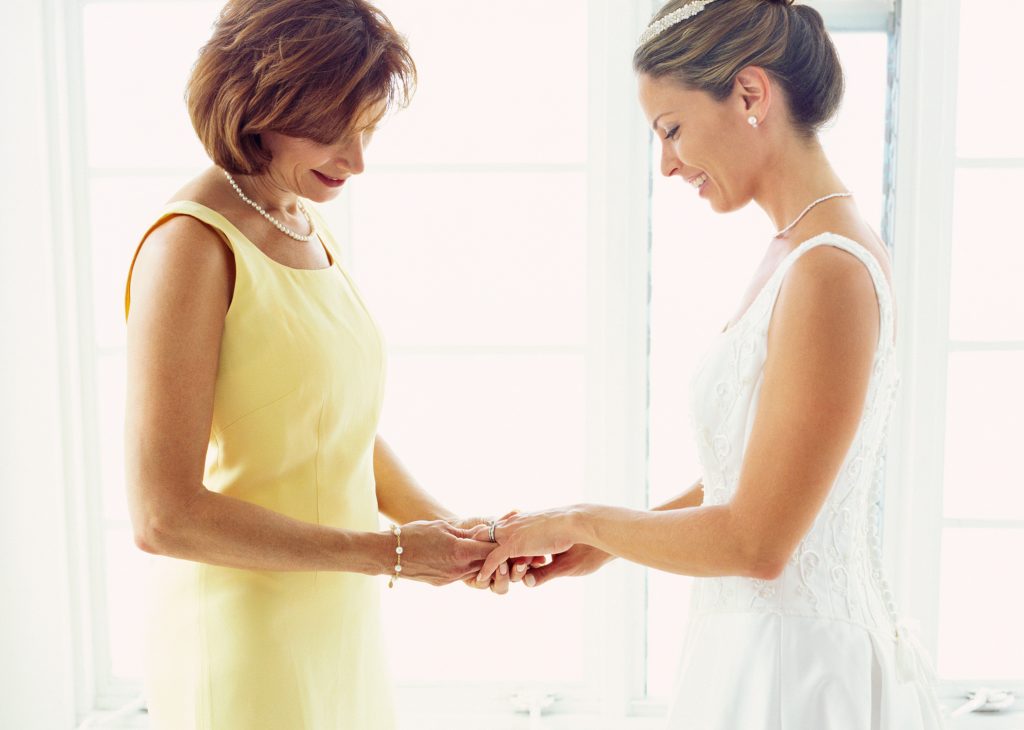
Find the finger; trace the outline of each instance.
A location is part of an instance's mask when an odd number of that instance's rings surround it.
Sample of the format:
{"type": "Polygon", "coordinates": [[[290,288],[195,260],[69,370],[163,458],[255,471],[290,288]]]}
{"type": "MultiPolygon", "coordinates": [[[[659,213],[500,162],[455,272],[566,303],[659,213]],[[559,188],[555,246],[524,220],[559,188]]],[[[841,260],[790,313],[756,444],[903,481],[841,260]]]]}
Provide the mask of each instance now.
{"type": "Polygon", "coordinates": [[[546,556],[536,556],[530,559],[530,568],[536,568],[544,566],[550,564],[551,560],[546,556]]]}
{"type": "Polygon", "coordinates": [[[529,566],[529,559],[517,558],[512,565],[510,572],[512,582],[518,582],[522,580],[526,574],[529,566]]]}
{"type": "Polygon", "coordinates": [[[507,561],[509,557],[508,549],[502,546],[498,546],[487,556],[482,567],[479,572],[477,582],[486,584],[491,578],[500,564],[507,561]]]}
{"type": "Polygon", "coordinates": [[[506,562],[499,564],[498,569],[490,586],[491,591],[497,594],[502,595],[507,594],[509,587],[510,577],[509,564],[506,562]]]}
{"type": "Polygon", "coordinates": [[[468,528],[457,527],[449,524],[449,530],[452,534],[461,539],[475,539],[474,535],[480,526],[476,526],[468,528]]]}
{"type": "Polygon", "coordinates": [[[475,587],[485,589],[489,588],[489,580],[481,583],[476,580],[479,575],[480,569],[479,567],[473,567],[473,568],[465,571],[458,579],[468,583],[472,583],[475,587]]]}
{"type": "Polygon", "coordinates": [[[497,545],[488,541],[472,540],[468,539],[461,542],[464,552],[460,553],[466,560],[467,562],[480,561],[485,559],[497,545]]]}
{"type": "Polygon", "coordinates": [[[466,534],[461,536],[476,541],[490,543],[490,529],[488,524],[483,524],[474,527],[466,531],[466,534]]]}
{"type": "Polygon", "coordinates": [[[554,557],[551,562],[546,565],[540,567],[532,568],[523,581],[526,586],[531,588],[540,586],[552,579],[557,577],[565,572],[567,566],[561,561],[554,557]]]}

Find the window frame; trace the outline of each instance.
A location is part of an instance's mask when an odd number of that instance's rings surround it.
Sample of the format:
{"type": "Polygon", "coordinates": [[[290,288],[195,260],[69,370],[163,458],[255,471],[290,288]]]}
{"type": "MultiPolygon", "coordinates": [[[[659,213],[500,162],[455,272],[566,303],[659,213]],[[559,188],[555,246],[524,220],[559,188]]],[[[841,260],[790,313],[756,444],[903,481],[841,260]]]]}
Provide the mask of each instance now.
{"type": "MultiPolygon", "coordinates": [[[[898,353],[904,386],[893,417],[888,461],[885,520],[885,566],[893,581],[893,590],[906,615],[918,621],[921,640],[933,658],[937,658],[942,539],[944,527],[963,526],[983,529],[1024,528],[1024,521],[947,519],[943,513],[943,497],[948,355],[961,351],[1024,350],[1024,342],[963,342],[950,339],[949,319],[954,197],[958,168],[1024,168],[1024,159],[982,159],[958,157],[956,143],[960,48],[959,31],[961,0],[928,4],[920,0],[896,0],[899,44],[895,99],[901,137],[895,153],[893,228],[898,245],[894,271],[899,298],[902,345],[898,353]],[[900,87],[916,90],[914,94],[899,94],[900,87]]],[[[938,687],[939,695],[955,707],[968,689],[981,686],[1012,690],[1020,697],[1024,692],[1024,678],[977,680],[943,676],[938,687]]]]}

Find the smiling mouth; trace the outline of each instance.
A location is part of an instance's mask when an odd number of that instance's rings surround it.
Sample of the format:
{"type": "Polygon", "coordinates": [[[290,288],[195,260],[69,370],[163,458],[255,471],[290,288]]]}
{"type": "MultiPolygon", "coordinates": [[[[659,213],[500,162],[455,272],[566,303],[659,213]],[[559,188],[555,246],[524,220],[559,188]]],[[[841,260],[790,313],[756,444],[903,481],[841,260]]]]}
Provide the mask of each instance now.
{"type": "Polygon", "coordinates": [[[332,187],[336,187],[341,185],[345,182],[347,178],[335,178],[324,174],[316,170],[313,170],[314,174],[325,184],[332,187]]]}
{"type": "Polygon", "coordinates": [[[708,179],[707,173],[702,173],[700,176],[687,181],[695,188],[699,190],[708,179]]]}

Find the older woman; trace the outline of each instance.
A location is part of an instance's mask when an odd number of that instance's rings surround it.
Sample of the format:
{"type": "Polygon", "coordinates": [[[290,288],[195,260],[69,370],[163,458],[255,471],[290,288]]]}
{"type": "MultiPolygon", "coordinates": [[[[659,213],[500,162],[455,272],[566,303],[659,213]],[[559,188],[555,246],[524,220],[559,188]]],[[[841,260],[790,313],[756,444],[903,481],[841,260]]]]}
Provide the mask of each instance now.
{"type": "Polygon", "coordinates": [[[641,511],[589,504],[508,518],[497,525],[497,547],[480,574],[486,580],[497,565],[516,555],[555,553],[554,562],[527,575],[526,584],[538,585],[556,575],[588,573],[616,555],[661,570],[696,576],[693,610],[669,721],[670,728],[710,730],[932,730],[942,723],[924,661],[901,622],[880,561],[877,481],[889,413],[898,385],[891,269],[885,246],[867,224],[822,150],[816,131],[835,114],[843,93],[843,71],[819,12],[788,0],[675,0],[666,4],[641,38],[634,57],[641,106],[661,144],[661,173],[679,177],[717,213],[735,211],[753,201],[764,210],[776,231],[736,316],[716,338],[691,379],[691,414],[704,476],[686,493],[657,511],[641,511]]]}
{"type": "MultiPolygon", "coordinates": [[[[492,544],[469,539],[465,529],[481,521],[458,519],[418,486],[376,432],[385,378],[382,339],[353,282],[339,263],[339,246],[313,205],[338,197],[350,176],[364,171],[363,149],[386,110],[407,102],[416,71],[403,41],[380,11],[361,0],[231,0],[224,9],[192,72],[186,99],[194,127],[214,164],[173,195],[137,248],[126,286],[128,353],[126,435],[128,499],[138,546],[156,555],[146,633],[145,684],[152,724],[156,730],[322,730],[340,728],[384,730],[394,723],[380,640],[376,575],[401,576],[438,585],[475,576],[492,544]],[[401,525],[388,531],[378,530],[378,510],[401,525]]],[[[504,593],[509,581],[507,566],[491,588],[504,593]]]]}

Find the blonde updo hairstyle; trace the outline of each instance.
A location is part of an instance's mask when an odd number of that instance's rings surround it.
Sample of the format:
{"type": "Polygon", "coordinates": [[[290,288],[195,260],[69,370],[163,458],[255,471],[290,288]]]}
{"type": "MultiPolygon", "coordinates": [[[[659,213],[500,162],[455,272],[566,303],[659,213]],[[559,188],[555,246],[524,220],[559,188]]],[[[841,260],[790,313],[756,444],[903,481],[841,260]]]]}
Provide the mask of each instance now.
{"type": "MultiPolygon", "coordinates": [[[[844,78],[838,55],[819,12],[808,5],[793,5],[793,0],[716,0],[696,15],[672,26],[636,49],[633,60],[634,71],[658,79],[671,79],[692,90],[703,90],[720,102],[730,95],[738,72],[749,65],[763,68],[782,90],[787,102],[791,122],[800,137],[814,138],[821,127],[834,117],[844,94],[844,78]]],[[[686,5],[689,0],[671,0],[652,18],[654,22],[686,5]]]]}

